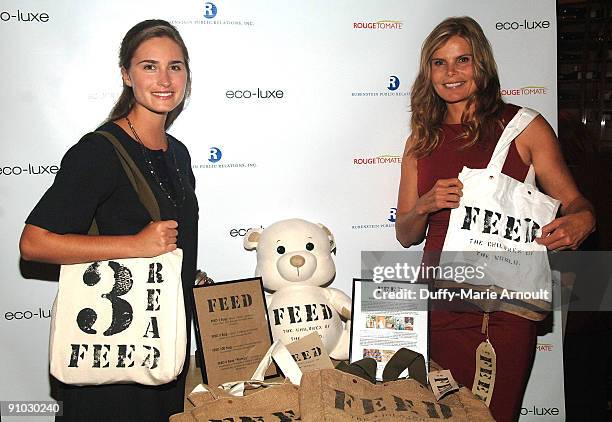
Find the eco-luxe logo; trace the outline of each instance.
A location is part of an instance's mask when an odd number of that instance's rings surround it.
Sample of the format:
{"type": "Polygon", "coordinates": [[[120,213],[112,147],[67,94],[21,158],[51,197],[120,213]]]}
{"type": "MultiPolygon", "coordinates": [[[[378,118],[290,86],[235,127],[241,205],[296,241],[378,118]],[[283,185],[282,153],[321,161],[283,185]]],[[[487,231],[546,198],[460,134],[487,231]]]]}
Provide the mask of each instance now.
{"type": "Polygon", "coordinates": [[[535,405],[529,408],[524,408],[526,407],[521,408],[520,415],[524,416],[528,415],[539,416],[558,416],[560,413],[559,408],[555,407],[539,407],[535,405]]]}
{"type": "Polygon", "coordinates": [[[50,16],[45,12],[28,12],[17,9],[17,12],[4,11],[0,12],[0,21],[5,22],[10,22],[37,23],[46,23],[50,20],[50,16]]]}
{"type": "Polygon", "coordinates": [[[524,19],[519,21],[508,21],[502,22],[500,21],[496,22],[495,26],[496,30],[500,31],[517,30],[527,30],[550,29],[550,21],[546,20],[532,20],[524,19]]]}
{"type": "Polygon", "coordinates": [[[0,166],[0,176],[9,176],[32,175],[54,175],[59,171],[60,167],[56,165],[42,165],[29,163],[26,165],[8,165],[0,166]]]}
{"type": "Polygon", "coordinates": [[[258,227],[262,229],[265,228],[261,225],[257,226],[253,226],[246,228],[245,227],[239,228],[231,228],[229,231],[229,235],[233,238],[239,237],[243,237],[246,235],[247,231],[254,227],[258,227]]]}
{"type": "Polygon", "coordinates": [[[539,95],[546,95],[549,91],[548,87],[544,86],[538,86],[532,85],[534,86],[525,86],[518,88],[507,88],[501,89],[501,96],[516,96],[539,95]]]}
{"type": "Polygon", "coordinates": [[[226,90],[225,97],[230,100],[249,100],[253,101],[260,100],[270,100],[270,101],[283,99],[285,96],[285,92],[280,89],[272,89],[257,88],[253,89],[226,90]]]}
{"type": "Polygon", "coordinates": [[[9,311],[5,312],[4,316],[5,320],[9,321],[20,320],[43,319],[50,318],[51,314],[51,309],[44,309],[39,307],[38,309],[30,310],[25,310],[9,311]]]}

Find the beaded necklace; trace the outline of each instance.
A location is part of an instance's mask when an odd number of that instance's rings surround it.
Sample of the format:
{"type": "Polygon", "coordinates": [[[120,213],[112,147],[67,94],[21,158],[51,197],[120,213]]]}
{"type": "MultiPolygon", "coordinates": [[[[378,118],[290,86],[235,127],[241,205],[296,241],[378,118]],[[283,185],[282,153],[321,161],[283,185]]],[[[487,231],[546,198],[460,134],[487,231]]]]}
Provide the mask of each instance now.
{"type": "Polygon", "coordinates": [[[177,202],[166,188],[155,171],[150,155],[139,136],[129,118],[126,116],[126,120],[135,138],[140,146],[141,150],[149,171],[159,186],[161,190],[175,209],[178,209],[184,203],[185,197],[185,190],[181,174],[177,162],[175,153],[173,147],[171,149],[166,137],[167,144],[171,154],[176,171],[180,189],[182,194],[179,202],[177,202]]]}

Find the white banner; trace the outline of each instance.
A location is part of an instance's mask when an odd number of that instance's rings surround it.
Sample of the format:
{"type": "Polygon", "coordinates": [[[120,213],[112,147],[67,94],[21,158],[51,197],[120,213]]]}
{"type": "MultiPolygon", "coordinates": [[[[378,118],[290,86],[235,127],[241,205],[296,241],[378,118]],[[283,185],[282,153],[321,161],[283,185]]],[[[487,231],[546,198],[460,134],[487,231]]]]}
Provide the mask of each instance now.
{"type": "MultiPolygon", "coordinates": [[[[122,36],[136,23],[147,18],[163,18],[177,25],[190,51],[194,88],[188,107],[169,131],[187,145],[192,157],[200,207],[199,266],[217,280],[252,277],[256,255],[243,250],[242,238],[249,227],[267,226],[280,219],[297,218],[323,223],[333,232],[337,245],[335,286],[350,295],[351,280],[360,273],[360,250],[400,250],[393,231],[401,155],[409,126],[409,89],[416,75],[421,43],[435,25],[448,16],[470,15],[480,23],[493,46],[500,73],[503,95],[507,101],[536,109],[556,128],[556,14],[554,0],[505,2],[434,0],[422,3],[402,0],[305,1],[257,0],[160,0],[75,2],[66,0],[4,0],[0,9],[0,51],[5,63],[0,72],[4,81],[2,138],[3,152],[0,161],[0,220],[2,228],[0,263],[5,275],[0,288],[0,326],[4,340],[0,346],[0,395],[3,400],[41,400],[49,398],[47,350],[50,307],[58,286],[37,276],[25,279],[19,267],[18,239],[26,216],[52,181],[65,151],[105,119],[121,89],[117,53],[122,36]]],[[[548,385],[562,382],[562,374],[549,372],[541,383],[548,385]]],[[[562,395],[540,406],[564,408],[562,395]]],[[[552,355],[560,361],[560,347],[552,355]]],[[[547,389],[531,390],[535,396],[547,389]]]]}
{"type": "Polygon", "coordinates": [[[561,298],[560,276],[558,272],[553,271],[553,301],[552,330],[546,334],[538,337],[534,364],[520,412],[520,421],[531,421],[535,422],[544,420],[553,421],[565,421],[565,412],[563,366],[562,314],[568,311],[560,306],[561,298]]]}

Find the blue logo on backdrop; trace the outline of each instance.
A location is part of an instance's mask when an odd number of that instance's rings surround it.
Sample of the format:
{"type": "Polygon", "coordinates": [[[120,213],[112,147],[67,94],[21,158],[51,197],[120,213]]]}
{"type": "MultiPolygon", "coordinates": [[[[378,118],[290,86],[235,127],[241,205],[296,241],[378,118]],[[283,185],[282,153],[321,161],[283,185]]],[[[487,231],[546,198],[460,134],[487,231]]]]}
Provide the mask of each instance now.
{"type": "Polygon", "coordinates": [[[211,2],[207,2],[205,3],[204,12],[204,17],[208,19],[212,19],[216,16],[217,12],[217,8],[215,4],[211,2]]]}
{"type": "Polygon", "coordinates": [[[222,152],[219,148],[215,147],[211,147],[209,151],[209,156],[208,161],[212,163],[215,163],[221,160],[222,156],[222,152]]]}
{"type": "MultiPolygon", "coordinates": [[[[400,86],[400,77],[393,75],[388,75],[388,81],[386,87],[387,91],[370,91],[352,92],[351,95],[353,97],[394,97],[409,96],[409,91],[399,90],[400,86]]],[[[380,79],[377,84],[381,82],[380,79]]]]}
{"type": "MultiPolygon", "coordinates": [[[[354,224],[351,226],[353,230],[360,230],[383,229],[395,228],[397,208],[391,207],[388,214],[387,223],[381,222],[370,224],[354,224]]],[[[381,221],[378,218],[377,221],[381,221]]]]}
{"type": "Polygon", "coordinates": [[[388,90],[393,91],[397,90],[398,89],[400,85],[400,81],[398,77],[396,76],[390,76],[389,81],[388,90]]]}

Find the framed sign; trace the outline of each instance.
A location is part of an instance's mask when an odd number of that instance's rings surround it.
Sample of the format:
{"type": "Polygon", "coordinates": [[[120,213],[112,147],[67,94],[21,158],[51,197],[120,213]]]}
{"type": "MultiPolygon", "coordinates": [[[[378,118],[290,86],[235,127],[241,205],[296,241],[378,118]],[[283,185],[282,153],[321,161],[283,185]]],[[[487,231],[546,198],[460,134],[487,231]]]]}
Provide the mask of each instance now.
{"type": "MultiPolygon", "coordinates": [[[[386,364],[396,351],[403,347],[422,354],[428,367],[429,353],[429,289],[427,283],[415,283],[403,281],[388,281],[376,282],[364,279],[354,279],[352,294],[352,313],[351,336],[349,355],[350,363],[368,357],[373,358],[377,363],[376,379],[382,382],[382,373],[386,364]]],[[[400,375],[404,377],[410,374],[406,371],[400,375]]]]}
{"type": "MultiPolygon", "coordinates": [[[[193,287],[196,336],[200,352],[198,357],[204,383],[215,386],[227,382],[249,380],[272,343],[263,286],[261,278],[252,278],[193,287]]],[[[271,366],[266,373],[266,377],[278,376],[278,370],[275,366],[271,366]]]]}

